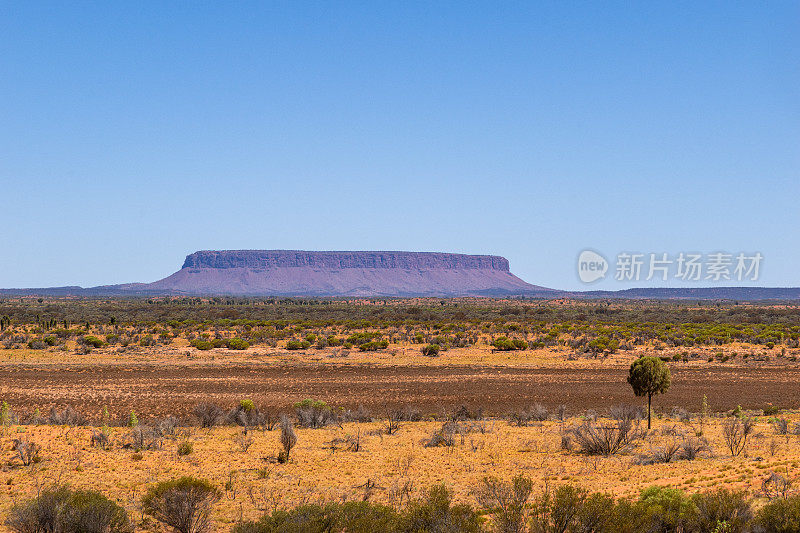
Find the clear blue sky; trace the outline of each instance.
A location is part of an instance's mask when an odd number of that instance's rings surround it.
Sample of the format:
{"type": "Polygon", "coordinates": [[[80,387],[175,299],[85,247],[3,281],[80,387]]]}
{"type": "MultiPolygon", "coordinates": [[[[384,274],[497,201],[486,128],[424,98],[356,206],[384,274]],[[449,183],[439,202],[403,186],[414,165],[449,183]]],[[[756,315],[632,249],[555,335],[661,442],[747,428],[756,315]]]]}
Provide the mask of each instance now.
{"type": "MultiPolygon", "coordinates": [[[[604,252],[759,251],[765,256],[761,286],[800,286],[800,2],[368,2],[358,3],[52,2],[0,2],[0,288],[154,281],[178,269],[186,254],[199,249],[383,249],[494,253],[509,258],[513,271],[530,282],[558,288],[582,288],[575,271],[576,254],[588,247],[604,252]]],[[[619,288],[610,280],[600,287],[619,288]]]]}

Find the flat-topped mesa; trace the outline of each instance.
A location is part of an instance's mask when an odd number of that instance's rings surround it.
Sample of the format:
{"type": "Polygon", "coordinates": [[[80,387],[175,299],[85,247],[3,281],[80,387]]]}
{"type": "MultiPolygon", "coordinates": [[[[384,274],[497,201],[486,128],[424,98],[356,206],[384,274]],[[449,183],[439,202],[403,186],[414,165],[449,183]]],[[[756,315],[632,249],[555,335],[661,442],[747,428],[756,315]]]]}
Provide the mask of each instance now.
{"type": "Polygon", "coordinates": [[[383,251],[305,251],[283,250],[222,250],[218,251],[199,251],[188,255],[181,269],[164,279],[135,287],[136,291],[152,293],[211,295],[220,294],[260,296],[443,296],[552,294],[552,290],[528,284],[509,272],[509,262],[503,257],[488,255],[472,255],[432,252],[383,251]]]}
{"type": "Polygon", "coordinates": [[[277,268],[298,267],[337,269],[359,268],[364,269],[443,270],[487,270],[509,272],[509,264],[506,258],[489,255],[472,255],[431,252],[378,251],[302,251],[280,250],[230,250],[226,251],[198,251],[187,256],[182,269],[219,269],[242,268],[261,270],[277,268]]]}

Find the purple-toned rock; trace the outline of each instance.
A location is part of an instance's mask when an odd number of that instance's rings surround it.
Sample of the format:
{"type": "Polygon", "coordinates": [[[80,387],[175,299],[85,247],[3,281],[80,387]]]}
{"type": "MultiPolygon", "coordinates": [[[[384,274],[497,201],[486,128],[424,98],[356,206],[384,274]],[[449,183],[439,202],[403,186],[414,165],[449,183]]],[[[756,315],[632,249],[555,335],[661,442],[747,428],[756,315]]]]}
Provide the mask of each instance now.
{"type": "Polygon", "coordinates": [[[500,295],[546,293],[551,290],[526,283],[509,272],[509,262],[504,257],[429,252],[375,251],[329,251],[237,250],[233,251],[199,251],[187,256],[181,270],[162,280],[141,286],[139,290],[189,294],[272,295],[317,296],[431,296],[500,295]]]}

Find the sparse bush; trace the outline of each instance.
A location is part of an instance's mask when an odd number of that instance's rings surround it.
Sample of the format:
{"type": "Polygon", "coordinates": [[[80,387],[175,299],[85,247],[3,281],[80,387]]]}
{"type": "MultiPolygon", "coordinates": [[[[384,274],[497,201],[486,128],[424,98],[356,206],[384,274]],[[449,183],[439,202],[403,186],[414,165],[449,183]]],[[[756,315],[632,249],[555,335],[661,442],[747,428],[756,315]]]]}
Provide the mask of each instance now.
{"type": "Polygon", "coordinates": [[[53,425],[58,425],[81,426],[87,424],[87,418],[81,413],[77,411],[70,406],[66,406],[63,410],[59,411],[54,407],[51,408],[48,418],[49,423],[53,425]]]}
{"type": "Polygon", "coordinates": [[[184,441],[178,445],[177,450],[177,456],[185,456],[191,454],[193,451],[193,446],[192,442],[188,441],[184,441]]]}
{"type": "Polygon", "coordinates": [[[283,454],[283,463],[288,462],[292,448],[297,444],[297,437],[292,424],[288,416],[282,415],[280,423],[280,431],[281,429],[280,441],[283,449],[281,453],[283,454]]]}
{"type": "Polygon", "coordinates": [[[745,451],[747,446],[749,437],[753,430],[754,426],[752,419],[748,418],[741,419],[733,417],[724,420],[722,433],[726,447],[730,452],[733,457],[738,456],[745,451]]]}
{"type": "Polygon", "coordinates": [[[500,533],[525,533],[527,517],[526,507],[532,493],[532,483],[531,479],[520,474],[515,477],[509,482],[505,482],[493,477],[485,477],[477,492],[477,499],[480,505],[493,512],[494,529],[500,533]]]}
{"type": "Polygon", "coordinates": [[[127,441],[124,447],[133,449],[137,451],[148,450],[154,450],[161,449],[163,442],[163,438],[159,431],[149,426],[142,425],[138,425],[131,429],[127,436],[127,441]]]}
{"type": "Polygon", "coordinates": [[[177,533],[202,533],[210,530],[209,516],[214,505],[221,497],[220,491],[207,481],[190,477],[183,477],[175,480],[159,483],[149,488],[142,501],[143,512],[152,516],[158,521],[173,529],[177,533]]]}
{"type": "Polygon", "coordinates": [[[788,434],[789,430],[788,421],[784,418],[778,418],[771,421],[776,434],[780,435],[784,435],[788,434]]]}
{"type": "Polygon", "coordinates": [[[234,439],[235,442],[241,451],[246,453],[250,447],[253,443],[253,439],[245,433],[238,433],[234,439]]]}
{"type": "Polygon", "coordinates": [[[637,457],[635,464],[645,465],[649,464],[668,463],[681,458],[681,443],[673,438],[663,445],[653,449],[651,455],[637,457]]]}
{"type": "Polygon", "coordinates": [[[787,498],[792,490],[792,483],[790,480],[783,476],[774,472],[771,472],[762,482],[762,492],[770,501],[778,498],[787,498]]]}
{"type": "Polygon", "coordinates": [[[32,464],[40,461],[39,455],[40,447],[36,444],[30,441],[25,437],[18,439],[14,439],[13,442],[12,449],[17,452],[17,454],[24,466],[29,466],[32,464]]]}
{"type": "Polygon", "coordinates": [[[373,418],[369,410],[361,404],[354,410],[347,410],[343,412],[342,417],[343,420],[349,422],[358,422],[362,423],[371,422],[373,418]]]}
{"type": "Polygon", "coordinates": [[[245,399],[240,401],[239,405],[228,414],[228,418],[231,422],[243,427],[246,435],[249,428],[260,425],[263,420],[261,413],[255,405],[253,401],[248,399],[245,399]]]}
{"type": "Polygon", "coordinates": [[[90,445],[93,447],[97,447],[103,449],[107,449],[109,445],[109,440],[108,436],[105,432],[93,430],[90,439],[90,445]]]}
{"type": "Polygon", "coordinates": [[[336,422],[336,417],[334,411],[323,401],[310,399],[306,399],[294,404],[295,412],[300,426],[310,428],[319,428],[336,422]]]}
{"type": "Polygon", "coordinates": [[[686,437],[681,444],[681,458],[690,461],[695,460],[701,452],[708,450],[708,444],[706,440],[702,438],[690,437],[686,437]]]}
{"type": "Polygon", "coordinates": [[[638,426],[629,420],[621,420],[614,423],[606,423],[585,421],[582,425],[571,428],[565,433],[565,438],[576,445],[579,452],[591,455],[601,455],[605,456],[617,454],[627,451],[633,442],[640,439],[643,435],[638,426]]]}
{"type": "Polygon", "coordinates": [[[172,416],[168,416],[158,422],[157,428],[161,435],[165,437],[169,437],[174,436],[179,422],[178,419],[172,416]]]}
{"type": "Polygon", "coordinates": [[[193,410],[193,414],[200,420],[202,428],[209,428],[215,426],[221,418],[223,414],[222,408],[212,403],[199,403],[193,410]]]}
{"type": "Polygon", "coordinates": [[[456,435],[462,435],[466,432],[463,427],[457,422],[449,421],[443,424],[440,429],[436,430],[431,436],[430,438],[423,443],[425,447],[447,447],[454,446],[456,435]]]}
{"type": "Polygon", "coordinates": [[[547,408],[542,405],[537,403],[530,408],[512,412],[509,417],[510,423],[521,427],[525,427],[532,421],[546,421],[549,417],[549,412],[547,408]]]}

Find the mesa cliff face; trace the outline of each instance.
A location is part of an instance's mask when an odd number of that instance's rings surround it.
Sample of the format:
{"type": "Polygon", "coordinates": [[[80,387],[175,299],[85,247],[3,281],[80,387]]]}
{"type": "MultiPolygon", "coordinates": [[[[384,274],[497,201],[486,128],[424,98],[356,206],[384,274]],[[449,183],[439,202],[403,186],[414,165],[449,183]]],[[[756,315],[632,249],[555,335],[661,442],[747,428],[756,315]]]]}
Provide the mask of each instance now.
{"type": "Polygon", "coordinates": [[[386,252],[348,251],[335,251],[234,250],[230,251],[199,251],[187,256],[182,268],[213,268],[217,269],[238,268],[260,269],[286,267],[304,267],[340,269],[345,268],[455,269],[484,269],[509,271],[509,262],[504,258],[499,256],[454,254],[450,253],[390,251],[386,252]]]}
{"type": "Polygon", "coordinates": [[[498,295],[544,293],[550,291],[527,283],[510,273],[508,260],[499,256],[420,252],[382,251],[335,251],[329,252],[270,250],[236,250],[232,251],[199,251],[187,256],[181,270],[162,280],[138,286],[137,290],[190,294],[275,295],[284,296],[435,296],[498,295]]]}

